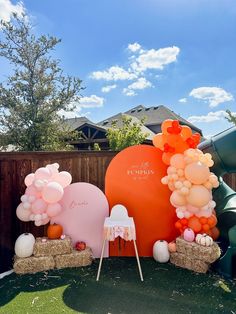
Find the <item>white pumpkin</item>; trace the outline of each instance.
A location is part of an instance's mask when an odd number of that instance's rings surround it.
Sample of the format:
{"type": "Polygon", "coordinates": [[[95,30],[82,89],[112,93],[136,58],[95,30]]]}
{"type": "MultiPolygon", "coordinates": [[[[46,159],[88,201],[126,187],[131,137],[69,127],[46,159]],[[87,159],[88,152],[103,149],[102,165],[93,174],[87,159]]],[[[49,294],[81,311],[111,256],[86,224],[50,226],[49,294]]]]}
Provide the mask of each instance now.
{"type": "Polygon", "coordinates": [[[21,234],[17,239],[15,243],[15,254],[19,257],[23,258],[31,256],[33,253],[34,246],[35,242],[35,237],[30,233],[23,233],[25,234],[21,234]]]}
{"type": "Polygon", "coordinates": [[[153,258],[157,261],[161,263],[165,263],[168,262],[169,258],[170,258],[170,254],[168,248],[168,244],[167,242],[163,240],[158,240],[160,241],[156,241],[153,247],[153,258]]]}
{"type": "Polygon", "coordinates": [[[212,237],[208,236],[210,235],[204,234],[197,234],[195,239],[196,243],[197,243],[203,246],[211,246],[213,245],[213,241],[212,237]]]}

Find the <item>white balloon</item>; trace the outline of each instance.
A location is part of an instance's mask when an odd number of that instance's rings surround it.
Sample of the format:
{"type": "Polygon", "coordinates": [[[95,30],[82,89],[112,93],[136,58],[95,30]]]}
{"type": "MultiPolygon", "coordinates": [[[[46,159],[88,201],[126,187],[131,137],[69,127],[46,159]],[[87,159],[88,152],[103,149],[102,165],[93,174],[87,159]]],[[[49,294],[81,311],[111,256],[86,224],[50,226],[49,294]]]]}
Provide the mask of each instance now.
{"type": "Polygon", "coordinates": [[[29,209],[31,206],[32,205],[28,202],[23,202],[25,203],[21,203],[23,204],[23,208],[25,209],[29,209]]]}
{"type": "Polygon", "coordinates": [[[21,196],[21,200],[23,203],[28,201],[28,196],[24,194],[24,195],[21,196]]]}

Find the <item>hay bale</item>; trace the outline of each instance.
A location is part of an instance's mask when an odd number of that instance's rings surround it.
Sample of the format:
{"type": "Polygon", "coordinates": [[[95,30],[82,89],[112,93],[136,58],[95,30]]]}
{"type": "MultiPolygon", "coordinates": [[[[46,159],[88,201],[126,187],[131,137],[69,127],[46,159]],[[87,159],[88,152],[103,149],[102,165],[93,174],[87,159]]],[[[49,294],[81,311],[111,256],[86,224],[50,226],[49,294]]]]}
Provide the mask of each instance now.
{"type": "Polygon", "coordinates": [[[178,253],[182,253],[185,255],[183,256],[188,256],[192,259],[199,259],[207,263],[212,263],[218,259],[220,257],[221,253],[220,249],[216,242],[214,242],[212,246],[207,247],[200,245],[195,242],[189,242],[185,241],[182,237],[178,237],[176,240],[176,248],[178,253]]]}
{"type": "Polygon", "coordinates": [[[71,254],[58,255],[54,257],[55,263],[55,267],[59,269],[61,268],[72,267],[78,267],[91,265],[93,258],[92,252],[90,248],[86,248],[85,250],[81,251],[73,250],[71,254]]]}
{"type": "Polygon", "coordinates": [[[14,260],[14,264],[13,266],[15,273],[19,274],[34,273],[47,270],[52,269],[55,267],[55,263],[53,257],[53,256],[34,257],[34,256],[29,257],[25,258],[20,258],[16,256],[15,256],[14,260]]]}
{"type": "Polygon", "coordinates": [[[186,269],[191,270],[195,272],[201,273],[205,273],[207,272],[209,268],[209,264],[203,261],[198,259],[194,259],[182,253],[176,252],[174,253],[170,253],[170,262],[175,265],[186,269]]]}
{"type": "Polygon", "coordinates": [[[70,237],[66,236],[66,238],[62,240],[63,239],[59,239],[51,240],[52,239],[38,237],[36,240],[34,247],[33,255],[38,257],[41,256],[55,255],[62,254],[67,254],[71,253],[73,248],[72,246],[72,242],[70,237]],[[43,239],[46,239],[46,242],[42,242],[43,239]]]}

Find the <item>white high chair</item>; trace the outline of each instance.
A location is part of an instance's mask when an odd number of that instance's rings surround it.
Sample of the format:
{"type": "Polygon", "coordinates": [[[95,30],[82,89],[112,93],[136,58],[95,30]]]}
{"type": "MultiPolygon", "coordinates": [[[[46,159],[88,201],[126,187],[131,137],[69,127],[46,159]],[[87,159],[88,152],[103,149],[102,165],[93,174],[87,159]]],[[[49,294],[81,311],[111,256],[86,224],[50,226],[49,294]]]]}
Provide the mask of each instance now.
{"type": "Polygon", "coordinates": [[[110,217],[106,217],[104,224],[104,237],[99,266],[96,280],[98,281],[100,276],[101,269],[104,252],[105,245],[106,241],[114,241],[116,237],[120,236],[125,240],[131,241],[132,239],[134,246],[134,248],[138,266],[141,281],[143,281],[143,277],[139,259],[137,247],[136,242],[136,237],[135,226],[133,218],[128,216],[127,209],[122,205],[118,204],[113,207],[111,211],[110,217]]]}

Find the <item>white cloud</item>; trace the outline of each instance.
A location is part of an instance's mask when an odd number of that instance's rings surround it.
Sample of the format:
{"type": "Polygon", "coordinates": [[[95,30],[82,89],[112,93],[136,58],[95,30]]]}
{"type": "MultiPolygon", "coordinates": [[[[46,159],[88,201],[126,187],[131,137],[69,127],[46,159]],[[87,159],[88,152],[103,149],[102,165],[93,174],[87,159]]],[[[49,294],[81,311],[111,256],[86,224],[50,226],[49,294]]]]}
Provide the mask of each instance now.
{"type": "MultiPolygon", "coordinates": [[[[202,123],[207,123],[221,120],[225,120],[224,119],[227,115],[226,111],[222,110],[214,112],[210,112],[206,115],[192,116],[188,117],[188,119],[187,120],[192,123],[197,123],[201,122],[202,123]]],[[[234,112],[233,114],[235,114],[234,112]]]]}
{"type": "Polygon", "coordinates": [[[128,45],[128,49],[133,52],[135,52],[141,49],[141,45],[136,42],[132,44],[130,44],[128,45]]]}
{"type": "Polygon", "coordinates": [[[123,93],[128,96],[132,96],[136,95],[134,91],[135,90],[141,90],[150,87],[152,87],[152,83],[149,81],[145,79],[147,78],[142,77],[141,78],[137,78],[139,79],[133,83],[129,85],[128,86],[128,87],[123,89],[123,93]]]}
{"type": "Polygon", "coordinates": [[[178,100],[180,101],[178,102],[182,103],[186,103],[187,102],[187,98],[182,98],[178,100]]]}
{"type": "Polygon", "coordinates": [[[10,2],[12,1],[8,0],[0,0],[0,20],[2,20],[8,22],[10,21],[11,17],[12,14],[15,13],[20,16],[24,13],[25,13],[25,9],[24,5],[22,1],[17,2],[15,5],[10,2]]]}
{"type": "Polygon", "coordinates": [[[104,71],[96,71],[91,74],[91,78],[98,80],[103,79],[107,81],[127,80],[132,80],[136,78],[137,77],[134,73],[127,71],[121,67],[117,66],[113,66],[108,69],[104,71]]]}
{"type": "MultiPolygon", "coordinates": [[[[81,110],[84,108],[98,108],[103,106],[104,102],[104,98],[94,95],[90,95],[92,96],[88,96],[80,98],[79,102],[72,102],[71,105],[71,109],[73,106],[73,111],[68,111],[62,110],[58,111],[58,113],[60,116],[64,116],[66,118],[71,118],[81,116],[81,110]]],[[[87,116],[90,113],[86,113],[87,116]]],[[[69,105],[68,108],[69,110],[69,105]]],[[[84,113],[83,116],[85,115],[84,113]]]]}
{"type": "Polygon", "coordinates": [[[161,48],[157,50],[153,49],[151,49],[146,51],[142,51],[142,52],[131,65],[131,68],[136,72],[144,72],[145,70],[152,69],[157,69],[162,70],[164,67],[166,65],[176,61],[180,50],[178,47],[174,46],[172,47],[161,48]]]}
{"type": "Polygon", "coordinates": [[[102,87],[101,91],[104,93],[107,93],[111,91],[111,90],[116,88],[118,86],[115,84],[111,85],[109,85],[102,87]]]}
{"type": "Polygon", "coordinates": [[[90,95],[92,96],[86,97],[88,96],[80,98],[80,100],[78,106],[82,108],[87,108],[102,107],[104,103],[104,98],[94,95],[90,95]]]}
{"type": "Polygon", "coordinates": [[[222,103],[233,100],[234,99],[232,94],[227,92],[223,89],[218,87],[200,87],[192,90],[189,95],[197,99],[200,99],[206,102],[208,102],[210,107],[215,107],[222,103]]]}

